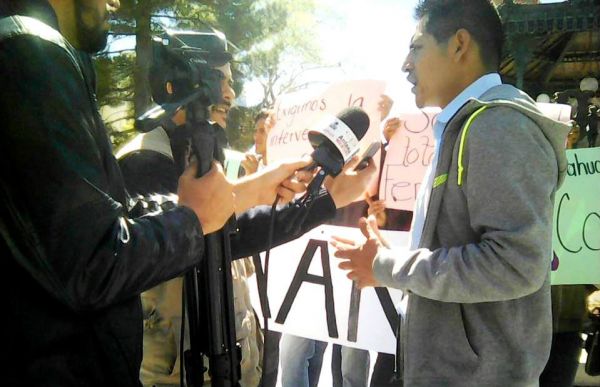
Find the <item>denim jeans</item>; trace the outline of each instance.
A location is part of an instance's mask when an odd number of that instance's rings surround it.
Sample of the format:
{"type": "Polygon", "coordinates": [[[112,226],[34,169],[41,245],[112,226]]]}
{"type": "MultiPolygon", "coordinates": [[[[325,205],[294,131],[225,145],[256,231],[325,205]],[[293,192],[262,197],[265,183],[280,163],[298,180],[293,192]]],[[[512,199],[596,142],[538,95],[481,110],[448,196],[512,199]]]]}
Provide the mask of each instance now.
{"type": "Polygon", "coordinates": [[[341,351],[341,361],[342,387],[367,387],[368,385],[370,358],[369,351],[348,347],[342,346],[341,351]]]}
{"type": "Polygon", "coordinates": [[[283,334],[281,338],[280,347],[280,357],[282,381],[282,387],[316,387],[319,380],[323,358],[327,343],[315,340],[287,334],[283,334]]]}

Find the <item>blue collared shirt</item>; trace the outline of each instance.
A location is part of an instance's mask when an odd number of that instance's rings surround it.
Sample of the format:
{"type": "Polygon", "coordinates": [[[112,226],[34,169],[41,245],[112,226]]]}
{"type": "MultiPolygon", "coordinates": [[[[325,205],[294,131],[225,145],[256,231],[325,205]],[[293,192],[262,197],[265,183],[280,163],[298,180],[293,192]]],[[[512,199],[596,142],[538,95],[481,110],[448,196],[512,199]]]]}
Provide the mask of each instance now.
{"type": "Polygon", "coordinates": [[[472,98],[479,98],[490,89],[501,84],[501,79],[499,73],[490,73],[481,77],[466,88],[445,107],[437,117],[436,121],[433,128],[433,133],[435,145],[434,154],[431,162],[423,179],[417,198],[415,205],[411,230],[411,238],[410,249],[418,249],[427,213],[427,209],[431,193],[436,168],[442,143],[442,137],[445,129],[448,122],[467,101],[472,98]]]}

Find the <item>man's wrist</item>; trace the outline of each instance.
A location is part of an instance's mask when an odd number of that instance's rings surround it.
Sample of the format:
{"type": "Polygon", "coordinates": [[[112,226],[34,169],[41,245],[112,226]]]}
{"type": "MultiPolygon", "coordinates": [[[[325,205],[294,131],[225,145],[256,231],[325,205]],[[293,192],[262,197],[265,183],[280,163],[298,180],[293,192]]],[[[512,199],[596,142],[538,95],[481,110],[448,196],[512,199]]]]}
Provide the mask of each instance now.
{"type": "Polygon", "coordinates": [[[394,250],[382,247],[380,247],[372,263],[373,276],[377,282],[386,287],[396,288],[400,288],[400,285],[394,275],[394,270],[401,257],[403,250],[394,249],[394,250]]]}
{"type": "Polygon", "coordinates": [[[233,183],[233,192],[235,196],[235,211],[238,215],[255,206],[262,204],[260,198],[260,187],[259,183],[256,179],[257,175],[252,175],[243,178],[233,183]]]}

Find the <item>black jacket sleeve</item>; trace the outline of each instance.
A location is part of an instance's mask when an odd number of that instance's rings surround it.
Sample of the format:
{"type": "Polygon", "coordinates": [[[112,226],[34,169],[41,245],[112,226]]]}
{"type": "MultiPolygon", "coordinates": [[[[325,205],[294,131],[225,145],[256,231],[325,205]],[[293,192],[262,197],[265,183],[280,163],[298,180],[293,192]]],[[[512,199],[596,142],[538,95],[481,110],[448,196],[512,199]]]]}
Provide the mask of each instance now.
{"type": "Polygon", "coordinates": [[[0,43],[0,108],[2,140],[0,144],[1,175],[0,186],[0,232],[11,255],[51,294],[75,310],[97,309],[129,298],[157,284],[180,274],[195,264],[203,248],[202,232],[196,216],[188,208],[177,208],[162,214],[134,219],[126,217],[123,183],[106,134],[97,114],[93,93],[63,49],[37,37],[26,36],[13,38],[0,43]]]}
{"type": "MultiPolygon", "coordinates": [[[[276,210],[273,238],[273,247],[290,241],[299,237],[308,231],[335,216],[336,208],[334,203],[329,194],[322,190],[319,196],[309,203],[303,205],[296,201],[276,210]]],[[[245,257],[264,251],[268,246],[268,234],[271,218],[271,206],[260,206],[243,213],[237,220],[238,231],[233,235],[231,240],[232,254],[234,259],[245,257]]]]}
{"type": "MultiPolygon", "coordinates": [[[[158,153],[150,150],[142,150],[124,156],[119,162],[128,191],[133,195],[166,194],[176,192],[177,177],[173,161],[158,153]]],[[[311,204],[301,205],[297,201],[277,209],[274,230],[273,247],[297,238],[314,227],[335,216],[335,204],[328,194],[323,191],[311,204]]],[[[237,229],[231,238],[231,251],[234,259],[246,257],[264,250],[268,247],[268,232],[271,214],[271,206],[260,206],[251,209],[240,215],[237,221],[237,229]]]]}

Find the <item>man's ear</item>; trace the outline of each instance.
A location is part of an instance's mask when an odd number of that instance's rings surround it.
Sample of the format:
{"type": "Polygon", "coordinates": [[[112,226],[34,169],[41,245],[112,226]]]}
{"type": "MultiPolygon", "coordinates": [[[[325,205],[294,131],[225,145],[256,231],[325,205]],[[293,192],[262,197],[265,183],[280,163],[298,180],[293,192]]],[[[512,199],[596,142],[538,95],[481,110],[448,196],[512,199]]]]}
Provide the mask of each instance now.
{"type": "Polygon", "coordinates": [[[473,42],[472,37],[469,31],[465,29],[461,28],[451,37],[448,46],[448,51],[451,56],[455,62],[459,62],[463,60],[468,52],[472,50],[472,46],[473,42]]]}

